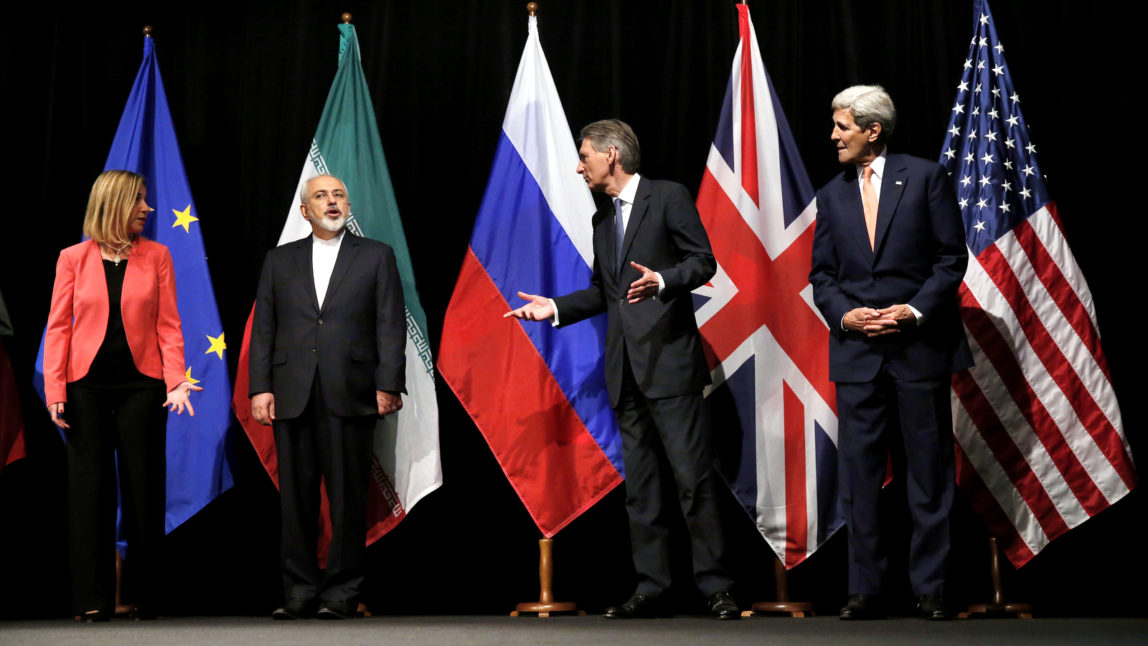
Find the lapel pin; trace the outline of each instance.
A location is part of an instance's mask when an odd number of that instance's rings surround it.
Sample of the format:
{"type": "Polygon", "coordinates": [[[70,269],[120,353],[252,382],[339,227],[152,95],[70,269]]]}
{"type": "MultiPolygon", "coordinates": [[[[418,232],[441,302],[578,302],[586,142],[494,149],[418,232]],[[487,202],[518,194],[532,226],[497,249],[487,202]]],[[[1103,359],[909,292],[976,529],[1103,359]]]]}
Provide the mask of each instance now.
{"type": "Polygon", "coordinates": [[[898,180],[894,183],[898,186],[900,186],[904,183],[900,180],[898,180]]]}

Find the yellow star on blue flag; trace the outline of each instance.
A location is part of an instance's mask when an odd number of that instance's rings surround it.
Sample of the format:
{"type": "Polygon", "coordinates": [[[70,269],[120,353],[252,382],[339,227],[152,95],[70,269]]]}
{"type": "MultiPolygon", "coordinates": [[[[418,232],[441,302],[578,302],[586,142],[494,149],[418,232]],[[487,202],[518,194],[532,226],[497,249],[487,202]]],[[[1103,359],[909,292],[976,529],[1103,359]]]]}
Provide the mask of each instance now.
{"type": "Polygon", "coordinates": [[[172,226],[172,228],[183,226],[185,232],[190,233],[189,226],[192,222],[198,221],[198,218],[191,215],[191,205],[189,204],[181,211],[172,208],[173,213],[176,217],[176,219],[172,226]]]}
{"type": "Polygon", "coordinates": [[[204,354],[209,354],[214,352],[218,355],[219,359],[223,359],[223,352],[227,347],[224,340],[224,333],[221,332],[218,337],[213,337],[209,335],[206,335],[210,343],[210,346],[204,354]]]}
{"type": "Polygon", "coordinates": [[[196,379],[191,376],[191,372],[192,368],[189,366],[185,373],[185,379],[189,384],[194,385],[200,383],[200,380],[196,379]]]}

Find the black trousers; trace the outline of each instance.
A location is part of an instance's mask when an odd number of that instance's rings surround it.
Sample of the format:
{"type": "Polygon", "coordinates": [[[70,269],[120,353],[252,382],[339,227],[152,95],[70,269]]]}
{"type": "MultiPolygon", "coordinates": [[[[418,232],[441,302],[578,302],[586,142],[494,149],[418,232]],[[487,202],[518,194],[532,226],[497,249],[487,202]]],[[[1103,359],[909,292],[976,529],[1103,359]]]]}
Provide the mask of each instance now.
{"type": "Polygon", "coordinates": [[[942,594],[944,589],[945,571],[951,543],[949,522],[955,487],[955,475],[949,378],[921,382],[898,379],[883,368],[874,381],[861,383],[838,383],[836,387],[839,421],[839,479],[848,531],[850,594],[875,594],[880,592],[888,560],[880,529],[879,497],[886,469],[888,442],[896,439],[898,429],[905,450],[907,500],[913,524],[909,560],[910,583],[915,594],[942,594]]]}
{"type": "Polygon", "coordinates": [[[299,418],[274,421],[281,505],[281,562],[284,591],[287,599],[352,600],[356,598],[365,573],[366,549],[366,505],[369,477],[370,452],[377,415],[347,418],[330,415],[323,401],[317,374],[308,404],[299,418]],[[321,479],[326,489],[332,532],[325,571],[321,571],[317,560],[321,479]]]}
{"type": "Polygon", "coordinates": [[[75,615],[96,609],[109,613],[114,610],[117,470],[122,510],[122,522],[128,550],[124,564],[124,596],[148,611],[158,604],[158,590],[165,511],[165,489],[166,389],[162,381],[144,379],[142,384],[122,385],[76,382],[67,385],[66,418],[71,428],[66,430],[68,469],[68,539],[72,586],[72,608],[75,615]]]}
{"type": "Polygon", "coordinates": [[[725,543],[721,520],[717,509],[718,479],[713,463],[708,405],[700,392],[665,398],[647,399],[637,387],[627,358],[624,362],[624,376],[621,395],[615,411],[623,442],[623,456],[626,473],[626,505],[629,519],[632,554],[638,578],[636,592],[656,597],[671,587],[670,536],[673,503],[663,495],[663,480],[671,477],[677,493],[677,503],[684,517],[690,536],[695,583],[704,595],[730,590],[732,582],[721,564],[725,543]],[[665,455],[670,472],[665,474],[658,455],[665,455]]]}

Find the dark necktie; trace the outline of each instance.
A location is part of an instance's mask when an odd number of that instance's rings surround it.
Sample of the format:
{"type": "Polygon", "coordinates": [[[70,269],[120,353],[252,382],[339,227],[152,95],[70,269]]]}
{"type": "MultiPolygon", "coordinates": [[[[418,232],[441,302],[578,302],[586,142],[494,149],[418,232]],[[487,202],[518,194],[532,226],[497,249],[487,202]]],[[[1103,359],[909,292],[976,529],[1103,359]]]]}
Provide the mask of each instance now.
{"type": "Polygon", "coordinates": [[[613,198],[615,210],[614,222],[615,234],[615,248],[616,272],[620,273],[622,266],[622,248],[625,231],[622,208],[623,208],[623,201],[619,198],[613,198]]]}

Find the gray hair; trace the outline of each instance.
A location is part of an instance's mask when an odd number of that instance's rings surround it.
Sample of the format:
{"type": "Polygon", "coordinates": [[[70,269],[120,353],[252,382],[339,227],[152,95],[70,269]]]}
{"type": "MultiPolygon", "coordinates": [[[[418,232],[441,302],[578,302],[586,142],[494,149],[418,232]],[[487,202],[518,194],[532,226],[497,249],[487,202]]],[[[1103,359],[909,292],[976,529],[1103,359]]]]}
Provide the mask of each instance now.
{"type": "Polygon", "coordinates": [[[618,160],[622,168],[626,173],[633,174],[638,172],[640,167],[640,148],[637,137],[629,125],[617,119],[609,119],[594,122],[583,127],[580,134],[580,139],[589,141],[594,150],[601,152],[607,152],[611,146],[618,152],[618,160]]]}
{"type": "Polygon", "coordinates": [[[896,123],[896,111],[892,99],[882,86],[875,85],[856,85],[841,91],[833,98],[831,106],[833,110],[849,109],[856,124],[864,130],[875,123],[881,124],[881,132],[878,139],[882,141],[893,133],[896,123]]]}
{"type": "Polygon", "coordinates": [[[305,205],[307,203],[308,195],[308,189],[311,182],[316,179],[323,177],[329,177],[338,180],[344,187],[348,201],[350,201],[349,195],[349,191],[346,190],[346,184],[338,177],[328,174],[321,174],[307,179],[301,186],[300,184],[299,193],[300,203],[305,205]]]}

